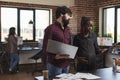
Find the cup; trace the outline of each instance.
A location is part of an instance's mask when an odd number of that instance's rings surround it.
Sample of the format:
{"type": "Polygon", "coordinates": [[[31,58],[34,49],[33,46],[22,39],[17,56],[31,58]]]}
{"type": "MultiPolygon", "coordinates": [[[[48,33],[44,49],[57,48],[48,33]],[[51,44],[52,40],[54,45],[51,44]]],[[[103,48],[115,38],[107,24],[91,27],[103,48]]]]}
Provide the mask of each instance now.
{"type": "Polygon", "coordinates": [[[48,80],[48,70],[43,70],[43,76],[44,80],[48,80]]]}

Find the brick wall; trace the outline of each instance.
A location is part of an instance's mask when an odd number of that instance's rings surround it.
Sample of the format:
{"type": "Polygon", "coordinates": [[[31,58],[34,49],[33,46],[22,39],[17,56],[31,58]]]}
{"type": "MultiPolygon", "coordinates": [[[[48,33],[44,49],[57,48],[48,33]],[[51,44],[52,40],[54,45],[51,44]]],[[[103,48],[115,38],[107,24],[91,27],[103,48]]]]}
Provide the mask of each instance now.
{"type": "MultiPolygon", "coordinates": [[[[81,18],[82,16],[86,16],[91,17],[91,19],[95,22],[97,27],[96,32],[97,34],[99,31],[99,8],[102,7],[114,5],[120,5],[120,0],[75,0],[75,5],[70,7],[70,9],[71,9],[73,13],[73,17],[70,21],[70,25],[72,34],[74,35],[80,32],[80,24],[81,18]]],[[[13,2],[6,2],[0,1],[0,6],[12,6],[26,8],[51,8],[53,12],[53,14],[52,19],[54,23],[55,20],[55,11],[57,7],[57,6],[42,5],[36,4],[19,3],[13,2]]]]}
{"type": "Polygon", "coordinates": [[[80,32],[80,21],[81,21],[81,18],[83,16],[91,17],[92,20],[95,21],[98,19],[96,18],[97,15],[96,15],[96,11],[98,10],[96,9],[96,2],[94,0],[75,0],[75,6],[71,6],[74,7],[74,8],[71,8],[74,9],[73,11],[75,13],[76,17],[75,18],[76,19],[76,23],[74,23],[72,22],[71,24],[77,24],[77,25],[75,25],[75,27],[74,28],[76,28],[75,30],[72,30],[72,33],[76,34],[80,32]],[[75,30],[77,30],[77,32],[75,30]],[[74,8],[75,8],[75,9],[74,8]]]}
{"type": "Polygon", "coordinates": [[[91,17],[91,18],[96,24],[96,33],[100,32],[99,31],[99,9],[100,7],[111,6],[116,5],[120,5],[120,0],[75,0],[75,6],[71,6],[73,7],[71,8],[74,14],[75,15],[76,15],[71,22],[72,29],[72,33],[76,34],[80,32],[80,24],[81,18],[82,16],[86,16],[91,17]],[[77,33],[76,31],[77,29],[77,33]]]}

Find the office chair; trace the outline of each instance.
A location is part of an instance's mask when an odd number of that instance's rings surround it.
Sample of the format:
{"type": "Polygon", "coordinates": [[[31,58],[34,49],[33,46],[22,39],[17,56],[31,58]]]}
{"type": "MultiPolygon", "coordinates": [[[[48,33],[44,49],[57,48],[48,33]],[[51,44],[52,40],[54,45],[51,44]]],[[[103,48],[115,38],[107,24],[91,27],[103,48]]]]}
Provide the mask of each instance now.
{"type": "Polygon", "coordinates": [[[43,68],[39,69],[38,66],[38,61],[37,63],[38,59],[42,58],[44,54],[43,53],[41,49],[38,53],[30,57],[29,58],[29,59],[33,59],[35,61],[34,70],[30,71],[32,74],[33,76],[35,72],[42,72],[43,68]]]}
{"type": "Polygon", "coordinates": [[[3,73],[2,61],[3,54],[0,50],[0,72],[3,73]]]}
{"type": "Polygon", "coordinates": [[[9,53],[8,55],[7,50],[6,43],[0,42],[0,72],[3,73],[7,72],[9,67],[9,53]]]}

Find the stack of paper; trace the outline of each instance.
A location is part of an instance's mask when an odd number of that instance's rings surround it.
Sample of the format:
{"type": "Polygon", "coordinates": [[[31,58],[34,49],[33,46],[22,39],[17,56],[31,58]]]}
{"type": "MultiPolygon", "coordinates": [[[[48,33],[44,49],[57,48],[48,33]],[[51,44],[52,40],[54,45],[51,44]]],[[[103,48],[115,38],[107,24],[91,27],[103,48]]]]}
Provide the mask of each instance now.
{"type": "Polygon", "coordinates": [[[35,80],[44,80],[43,77],[44,76],[39,76],[35,77],[35,80]]]}
{"type": "Polygon", "coordinates": [[[90,73],[78,73],[74,74],[68,73],[69,74],[64,73],[56,76],[56,77],[60,79],[52,79],[55,80],[81,80],[86,79],[88,80],[93,79],[91,80],[95,79],[99,79],[100,77],[92,74],[90,73]]]}

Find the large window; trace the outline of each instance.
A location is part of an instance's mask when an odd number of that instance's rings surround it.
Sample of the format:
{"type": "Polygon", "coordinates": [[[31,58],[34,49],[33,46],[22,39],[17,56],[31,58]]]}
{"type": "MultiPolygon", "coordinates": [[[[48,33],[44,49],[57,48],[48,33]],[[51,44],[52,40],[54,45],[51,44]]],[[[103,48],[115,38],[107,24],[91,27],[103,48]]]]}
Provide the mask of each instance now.
{"type": "Polygon", "coordinates": [[[11,27],[15,27],[17,32],[18,36],[22,36],[23,38],[23,40],[32,41],[37,41],[41,39],[43,39],[44,33],[44,29],[50,24],[51,20],[51,16],[50,11],[52,10],[48,9],[29,9],[15,8],[1,7],[1,41],[5,41],[5,40],[8,36],[9,28],[11,27]]]}
{"type": "Polygon", "coordinates": [[[120,20],[120,8],[118,7],[111,7],[107,8],[104,8],[103,11],[103,25],[102,32],[103,34],[101,35],[105,36],[110,34],[111,35],[113,39],[113,43],[115,43],[120,42],[120,30],[119,32],[120,28],[120,22],[119,24],[120,20]]]}
{"type": "Polygon", "coordinates": [[[23,40],[33,40],[33,26],[34,25],[30,26],[29,21],[32,21],[31,25],[33,22],[33,10],[20,10],[20,36],[23,36],[23,40]]]}
{"type": "Polygon", "coordinates": [[[118,8],[117,11],[117,41],[120,42],[120,8],[118,8]]]}
{"type": "Polygon", "coordinates": [[[50,21],[48,20],[49,18],[49,11],[43,10],[38,10],[34,11],[36,12],[35,16],[36,14],[35,19],[36,23],[35,21],[36,27],[36,33],[35,31],[36,35],[36,40],[42,39],[44,35],[44,29],[49,25],[50,21]]]}
{"type": "Polygon", "coordinates": [[[7,30],[11,27],[15,27],[17,30],[17,25],[18,27],[17,22],[17,15],[18,17],[17,13],[17,9],[15,8],[6,8],[2,7],[1,10],[1,41],[5,41],[8,36],[8,34],[9,30],[7,30]]]}

